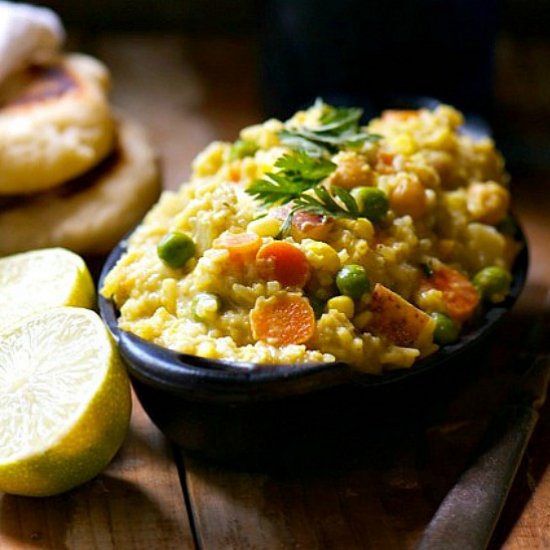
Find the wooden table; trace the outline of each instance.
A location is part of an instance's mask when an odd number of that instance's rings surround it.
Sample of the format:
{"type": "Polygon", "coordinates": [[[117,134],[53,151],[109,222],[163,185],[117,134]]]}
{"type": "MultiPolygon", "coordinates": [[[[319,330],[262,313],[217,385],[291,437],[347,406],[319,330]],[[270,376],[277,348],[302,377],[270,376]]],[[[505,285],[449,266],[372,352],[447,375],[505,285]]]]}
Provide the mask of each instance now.
{"type": "MultiPolygon", "coordinates": [[[[492,370],[484,370],[476,384],[469,386],[450,403],[446,415],[433,424],[417,423],[398,426],[388,448],[354,458],[329,470],[312,467],[308,471],[287,469],[276,473],[238,471],[194,459],[169,444],[135,401],[129,437],[117,457],[104,473],[84,486],[56,498],[37,499],[0,495],[0,549],[32,548],[79,549],[142,548],[146,549],[185,548],[225,549],[348,548],[396,549],[413,547],[448,490],[452,487],[485,428],[490,415],[515,379],[506,371],[498,371],[499,362],[508,363],[518,347],[518,328],[527,326],[550,305],[544,302],[550,283],[550,198],[547,175],[537,172],[516,178],[514,192],[516,209],[524,223],[531,247],[531,267],[527,287],[501,337],[491,348],[492,370]]],[[[146,124],[163,161],[166,188],[174,188],[189,175],[190,160],[213,139],[234,140],[239,128],[262,119],[254,81],[253,55],[246,40],[186,38],[173,35],[102,35],[72,37],[72,43],[106,61],[114,75],[113,102],[146,124]]],[[[550,548],[550,407],[546,406],[490,546],[494,548],[527,549],[550,548]]]]}

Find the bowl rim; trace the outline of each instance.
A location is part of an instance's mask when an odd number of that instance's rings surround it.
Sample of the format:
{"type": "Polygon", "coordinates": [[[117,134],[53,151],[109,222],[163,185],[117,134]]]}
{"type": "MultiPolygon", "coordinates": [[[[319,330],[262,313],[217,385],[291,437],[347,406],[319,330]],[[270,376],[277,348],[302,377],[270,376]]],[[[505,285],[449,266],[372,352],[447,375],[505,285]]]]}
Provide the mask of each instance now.
{"type": "MultiPolygon", "coordinates": [[[[459,357],[485,338],[511,309],[523,290],[527,279],[529,266],[529,248],[525,233],[519,224],[516,240],[523,245],[514,262],[512,270],[513,279],[510,292],[503,302],[483,309],[469,324],[472,328],[463,333],[456,343],[440,347],[436,352],[415,362],[412,367],[397,369],[380,374],[365,373],[340,361],[320,363],[272,364],[248,363],[209,359],[177,352],[147,341],[129,332],[118,329],[117,311],[113,301],[98,293],[98,304],[100,314],[116,342],[131,374],[146,384],[177,393],[183,393],[194,399],[245,401],[308,393],[314,390],[323,389],[351,382],[364,386],[377,387],[393,384],[426,374],[434,369],[441,369],[444,364],[459,357]]],[[[103,266],[98,283],[100,289],[106,276],[126,250],[129,234],[112,250],[103,266]]]]}

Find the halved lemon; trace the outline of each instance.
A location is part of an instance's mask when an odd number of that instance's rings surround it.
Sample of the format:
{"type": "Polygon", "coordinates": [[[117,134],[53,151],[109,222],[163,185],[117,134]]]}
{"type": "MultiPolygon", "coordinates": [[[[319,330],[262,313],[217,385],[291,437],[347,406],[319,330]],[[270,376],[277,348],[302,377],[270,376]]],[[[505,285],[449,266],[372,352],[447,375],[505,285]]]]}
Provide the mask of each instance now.
{"type": "Polygon", "coordinates": [[[0,491],[27,496],[46,496],[64,492],[93,478],[105,468],[120,447],[128,430],[131,408],[130,387],[126,372],[110,335],[98,315],[90,310],[72,307],[58,307],[31,314],[0,334],[0,416],[2,423],[0,434],[0,491]]]}
{"type": "Polygon", "coordinates": [[[83,259],[75,253],[63,248],[49,248],[36,250],[5,257],[0,259],[0,327],[4,327],[33,312],[54,306],[75,306],[93,308],[95,303],[95,289],[91,275],[83,259]]]}

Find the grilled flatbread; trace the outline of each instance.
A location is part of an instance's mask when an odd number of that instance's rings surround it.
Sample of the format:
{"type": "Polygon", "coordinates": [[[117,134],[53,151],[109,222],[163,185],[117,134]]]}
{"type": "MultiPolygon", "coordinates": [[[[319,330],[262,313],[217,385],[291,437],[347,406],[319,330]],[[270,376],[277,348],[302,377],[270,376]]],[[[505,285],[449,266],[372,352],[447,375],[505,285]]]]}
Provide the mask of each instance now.
{"type": "Polygon", "coordinates": [[[80,54],[73,54],[61,57],[55,62],[46,66],[28,68],[9,77],[0,87],[0,194],[26,194],[49,189],[83,173],[107,156],[114,146],[115,124],[106,93],[109,86],[109,73],[106,67],[94,58],[80,54]]]}
{"type": "Polygon", "coordinates": [[[96,167],[82,176],[52,190],[29,196],[5,197],[0,201],[0,256],[37,248],[60,246],[84,255],[100,255],[110,251],[122,236],[140,220],[160,195],[160,175],[156,157],[141,126],[125,118],[119,122],[117,144],[112,154],[96,167]]]}

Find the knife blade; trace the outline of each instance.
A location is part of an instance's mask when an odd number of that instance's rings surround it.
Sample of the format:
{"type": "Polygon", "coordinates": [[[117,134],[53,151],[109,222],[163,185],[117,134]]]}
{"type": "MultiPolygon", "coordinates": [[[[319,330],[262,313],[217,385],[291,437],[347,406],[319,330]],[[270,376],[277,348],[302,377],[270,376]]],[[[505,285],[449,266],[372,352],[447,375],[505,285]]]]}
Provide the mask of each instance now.
{"type": "Polygon", "coordinates": [[[517,390],[513,392],[502,411],[491,423],[476,454],[477,457],[461,476],[449,493],[445,497],[425,531],[416,550],[482,550],[487,548],[531,436],[539,417],[539,410],[545,401],[550,377],[550,355],[539,355],[525,373],[517,390]]]}

